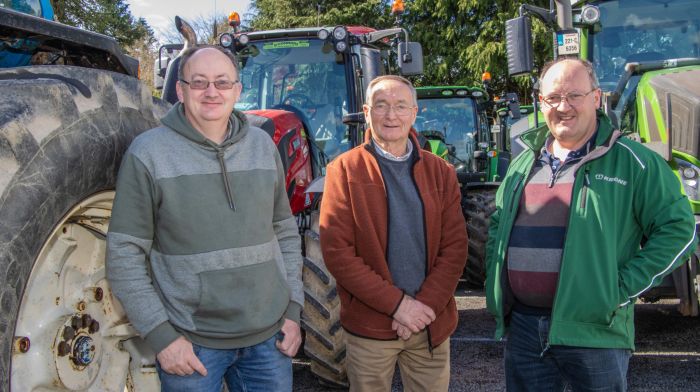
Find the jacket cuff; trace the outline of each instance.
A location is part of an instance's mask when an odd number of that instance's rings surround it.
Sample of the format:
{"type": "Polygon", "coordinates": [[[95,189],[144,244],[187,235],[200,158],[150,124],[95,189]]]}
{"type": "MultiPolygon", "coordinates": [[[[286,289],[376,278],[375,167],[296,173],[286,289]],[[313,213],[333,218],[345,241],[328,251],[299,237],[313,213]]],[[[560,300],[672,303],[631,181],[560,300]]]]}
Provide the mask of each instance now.
{"type": "Polygon", "coordinates": [[[295,322],[300,325],[300,316],[302,308],[300,304],[296,303],[297,302],[290,301],[285,313],[284,317],[295,322]]]}
{"type": "Polygon", "coordinates": [[[165,321],[159,325],[145,336],[144,339],[149,346],[153,349],[156,355],[171,344],[174,341],[181,336],[175,329],[169,321],[165,321]]]}
{"type": "Polygon", "coordinates": [[[393,318],[395,314],[400,306],[406,294],[402,290],[402,295],[394,309],[389,316],[393,318]]]}

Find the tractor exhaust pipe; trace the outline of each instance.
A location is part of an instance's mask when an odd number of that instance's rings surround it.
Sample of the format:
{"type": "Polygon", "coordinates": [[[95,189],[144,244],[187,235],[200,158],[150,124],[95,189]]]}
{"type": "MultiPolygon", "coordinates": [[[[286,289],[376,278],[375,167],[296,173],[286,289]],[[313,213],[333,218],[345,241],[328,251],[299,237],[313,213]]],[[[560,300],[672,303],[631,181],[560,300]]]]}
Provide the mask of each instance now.
{"type": "Polygon", "coordinates": [[[197,45],[197,39],[196,34],[194,30],[189,23],[184,20],[178,16],[175,16],[175,21],[176,27],[179,33],[183,36],[184,40],[184,44],[183,51],[189,48],[197,45]]]}

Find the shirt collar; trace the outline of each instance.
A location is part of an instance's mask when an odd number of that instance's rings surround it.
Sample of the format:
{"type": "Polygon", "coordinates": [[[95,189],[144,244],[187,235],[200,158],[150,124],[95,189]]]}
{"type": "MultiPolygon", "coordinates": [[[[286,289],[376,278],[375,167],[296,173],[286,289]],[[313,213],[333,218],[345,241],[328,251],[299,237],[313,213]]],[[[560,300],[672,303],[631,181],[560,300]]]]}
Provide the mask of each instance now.
{"type": "Polygon", "coordinates": [[[406,153],[400,156],[396,156],[385,150],[380,147],[379,144],[372,140],[372,143],[374,147],[376,152],[381,156],[385,158],[393,161],[397,161],[401,162],[409,159],[413,151],[413,143],[411,143],[409,139],[407,142],[407,146],[406,153]]]}
{"type": "Polygon", "coordinates": [[[563,162],[548,151],[549,146],[553,143],[554,139],[552,135],[550,134],[540,152],[539,160],[551,167],[553,171],[557,171],[561,166],[577,162],[595,148],[595,144],[598,132],[598,128],[597,127],[595,132],[583,146],[576,150],[568,152],[566,159],[563,162]]]}

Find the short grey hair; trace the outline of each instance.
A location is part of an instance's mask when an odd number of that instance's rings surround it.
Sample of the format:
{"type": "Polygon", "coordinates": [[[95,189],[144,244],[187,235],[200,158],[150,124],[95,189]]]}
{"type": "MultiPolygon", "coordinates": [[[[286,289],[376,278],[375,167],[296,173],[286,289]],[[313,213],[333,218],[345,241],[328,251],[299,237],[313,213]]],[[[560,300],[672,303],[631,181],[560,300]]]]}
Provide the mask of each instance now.
{"type": "Polygon", "coordinates": [[[401,76],[395,75],[384,75],[376,78],[371,81],[368,86],[366,92],[366,102],[371,105],[373,96],[376,90],[376,85],[383,81],[390,80],[399,82],[405,85],[410,89],[413,101],[413,106],[418,106],[417,101],[417,93],[415,88],[411,82],[407,79],[401,76]]]}
{"type": "Polygon", "coordinates": [[[237,76],[240,77],[240,72],[237,58],[232,52],[219,46],[215,45],[200,45],[198,46],[190,47],[183,52],[180,57],[181,57],[178,70],[178,79],[180,80],[184,79],[184,70],[187,63],[195,53],[203,49],[210,48],[214,49],[220,52],[226,56],[232,63],[236,72],[237,76]]]}
{"type": "Polygon", "coordinates": [[[551,67],[555,65],[566,61],[570,61],[578,63],[582,65],[586,70],[593,89],[599,89],[599,84],[598,79],[593,66],[591,62],[587,60],[573,57],[561,57],[549,62],[544,65],[540,74],[540,80],[542,80],[551,67]]]}

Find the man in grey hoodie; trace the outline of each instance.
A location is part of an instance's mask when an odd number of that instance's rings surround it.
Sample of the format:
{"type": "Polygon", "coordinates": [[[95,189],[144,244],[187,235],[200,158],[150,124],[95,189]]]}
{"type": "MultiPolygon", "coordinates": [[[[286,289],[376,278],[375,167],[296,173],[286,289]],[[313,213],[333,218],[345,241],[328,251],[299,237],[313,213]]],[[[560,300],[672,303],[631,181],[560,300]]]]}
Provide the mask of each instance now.
{"type": "Polygon", "coordinates": [[[219,391],[224,379],[230,391],[292,391],[292,360],[301,342],[299,320],[304,298],[301,277],[300,236],[286,196],[284,171],[275,145],[265,132],[249,125],[244,114],[234,109],[241,92],[236,59],[231,53],[214,46],[190,48],[183,53],[178,75],[177,92],[179,100],[162,120],[162,126],[143,133],[133,141],[122,162],[107,242],[107,276],[114,293],[123,305],[132,324],[157,355],[157,367],[163,391],[219,391]]]}

